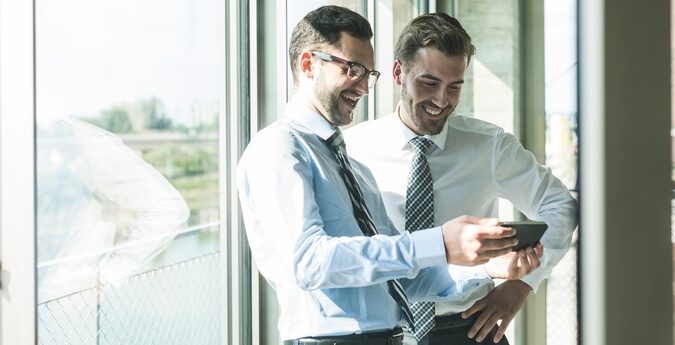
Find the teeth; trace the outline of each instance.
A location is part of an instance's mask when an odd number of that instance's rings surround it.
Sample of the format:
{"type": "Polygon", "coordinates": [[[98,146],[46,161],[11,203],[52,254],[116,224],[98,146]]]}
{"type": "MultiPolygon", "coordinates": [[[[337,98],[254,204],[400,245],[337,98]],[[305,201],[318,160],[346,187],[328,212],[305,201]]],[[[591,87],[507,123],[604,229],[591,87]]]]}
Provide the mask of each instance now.
{"type": "Polygon", "coordinates": [[[360,97],[356,96],[346,95],[348,94],[343,94],[340,96],[346,99],[346,100],[350,102],[352,107],[355,107],[360,97]]]}
{"type": "Polygon", "coordinates": [[[361,97],[357,97],[348,95],[344,94],[346,95],[342,95],[342,97],[343,97],[350,100],[355,102],[359,100],[360,98],[361,97]]]}
{"type": "Polygon", "coordinates": [[[433,110],[432,110],[429,108],[425,106],[423,106],[424,110],[433,115],[438,115],[443,111],[441,110],[437,110],[439,111],[433,110]]]}

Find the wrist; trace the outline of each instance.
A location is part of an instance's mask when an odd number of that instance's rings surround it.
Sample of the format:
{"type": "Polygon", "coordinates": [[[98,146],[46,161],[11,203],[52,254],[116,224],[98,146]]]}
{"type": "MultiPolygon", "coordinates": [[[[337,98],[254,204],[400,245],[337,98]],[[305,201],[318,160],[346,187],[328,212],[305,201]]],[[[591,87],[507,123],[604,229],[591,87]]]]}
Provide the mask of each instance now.
{"type": "Polygon", "coordinates": [[[529,292],[533,291],[533,288],[529,284],[522,280],[510,280],[505,282],[505,283],[509,283],[509,284],[514,286],[525,292],[529,293],[529,292]]]}

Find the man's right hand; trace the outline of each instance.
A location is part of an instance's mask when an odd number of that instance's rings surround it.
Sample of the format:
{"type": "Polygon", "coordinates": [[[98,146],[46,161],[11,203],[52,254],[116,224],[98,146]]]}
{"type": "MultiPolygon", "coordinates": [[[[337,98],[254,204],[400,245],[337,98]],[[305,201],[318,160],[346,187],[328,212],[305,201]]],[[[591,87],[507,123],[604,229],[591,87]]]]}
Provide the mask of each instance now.
{"type": "Polygon", "coordinates": [[[516,229],[500,227],[498,219],[492,218],[480,218],[465,215],[454,219],[447,222],[442,225],[442,230],[445,247],[447,263],[452,264],[466,266],[473,266],[483,264],[492,258],[510,253],[513,246],[517,245],[517,239],[509,237],[515,235],[516,229]]]}

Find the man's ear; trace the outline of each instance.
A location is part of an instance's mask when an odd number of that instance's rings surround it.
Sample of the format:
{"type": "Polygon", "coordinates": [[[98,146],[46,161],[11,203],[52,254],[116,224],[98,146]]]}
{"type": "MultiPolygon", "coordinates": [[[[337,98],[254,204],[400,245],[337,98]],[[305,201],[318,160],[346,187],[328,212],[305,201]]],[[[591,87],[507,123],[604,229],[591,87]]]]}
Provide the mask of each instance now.
{"type": "Polygon", "coordinates": [[[401,86],[402,84],[403,72],[403,68],[401,63],[398,59],[394,62],[393,71],[393,75],[396,85],[401,86]]]}
{"type": "Polygon", "coordinates": [[[300,74],[304,75],[306,78],[313,79],[313,65],[312,56],[311,52],[307,51],[305,51],[300,54],[298,62],[300,66],[299,71],[300,69],[300,74]]]}

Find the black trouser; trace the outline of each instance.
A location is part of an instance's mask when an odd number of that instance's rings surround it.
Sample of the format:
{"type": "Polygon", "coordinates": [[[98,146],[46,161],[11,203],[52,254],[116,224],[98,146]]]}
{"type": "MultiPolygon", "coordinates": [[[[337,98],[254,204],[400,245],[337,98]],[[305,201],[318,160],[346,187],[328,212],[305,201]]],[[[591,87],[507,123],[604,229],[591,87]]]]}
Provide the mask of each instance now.
{"type": "MultiPolygon", "coordinates": [[[[477,313],[466,319],[462,319],[460,314],[445,316],[436,316],[436,324],[427,336],[429,345],[453,345],[494,344],[493,340],[498,329],[498,325],[495,326],[483,340],[482,342],[477,342],[474,335],[473,339],[468,338],[468,333],[471,328],[477,319],[480,313],[477,313]]],[[[501,340],[495,344],[503,345],[509,345],[508,341],[504,335],[501,340]]]]}
{"type": "Polygon", "coordinates": [[[354,334],[339,336],[308,337],[292,340],[285,340],[283,345],[300,345],[304,344],[311,345],[402,345],[403,331],[399,328],[396,329],[380,332],[368,332],[360,334],[354,334]]]}

